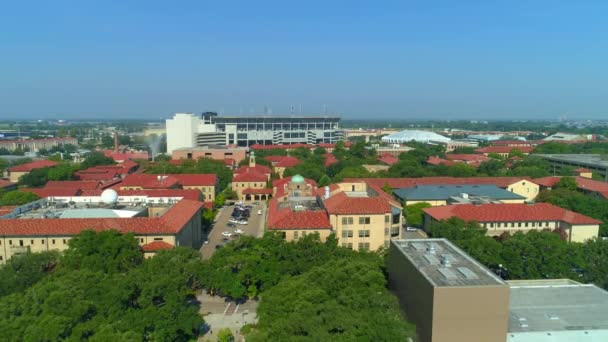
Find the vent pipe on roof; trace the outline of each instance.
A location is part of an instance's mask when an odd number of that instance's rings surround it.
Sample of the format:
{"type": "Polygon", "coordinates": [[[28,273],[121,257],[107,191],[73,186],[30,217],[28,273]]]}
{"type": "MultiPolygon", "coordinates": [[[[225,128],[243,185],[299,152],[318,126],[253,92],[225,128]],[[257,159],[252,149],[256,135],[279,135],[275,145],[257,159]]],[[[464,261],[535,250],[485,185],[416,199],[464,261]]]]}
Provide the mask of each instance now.
{"type": "Polygon", "coordinates": [[[325,186],[325,193],[324,198],[327,199],[330,197],[330,188],[329,186],[325,186]]]}
{"type": "Polygon", "coordinates": [[[435,254],[436,250],[436,248],[434,244],[432,243],[430,243],[427,247],[426,251],[430,254],[435,254]]]}
{"type": "Polygon", "coordinates": [[[449,258],[449,257],[444,255],[444,256],[441,257],[441,265],[447,268],[451,266],[451,262],[449,258]]]}
{"type": "Polygon", "coordinates": [[[468,199],[469,197],[468,193],[461,193],[460,196],[464,199],[468,199]]]}

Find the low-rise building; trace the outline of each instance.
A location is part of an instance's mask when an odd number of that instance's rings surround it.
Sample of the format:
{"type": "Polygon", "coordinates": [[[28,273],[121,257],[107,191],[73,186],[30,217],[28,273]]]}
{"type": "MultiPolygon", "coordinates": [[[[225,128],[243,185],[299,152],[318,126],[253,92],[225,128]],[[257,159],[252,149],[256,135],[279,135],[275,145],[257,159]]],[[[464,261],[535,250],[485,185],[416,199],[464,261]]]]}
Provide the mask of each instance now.
{"type": "Polygon", "coordinates": [[[216,174],[174,174],[164,175],[142,174],[132,174],[126,177],[118,184],[115,187],[121,190],[142,190],[165,189],[192,189],[200,191],[205,201],[211,202],[214,201],[219,185],[219,180],[216,174]]]}
{"type": "Polygon", "coordinates": [[[424,224],[427,231],[432,221],[438,221],[456,217],[466,221],[473,221],[477,222],[486,229],[489,236],[496,236],[506,233],[527,232],[531,230],[558,230],[564,233],[568,242],[581,242],[598,237],[600,221],[587,216],[558,207],[548,203],[524,204],[483,204],[479,205],[467,204],[440,206],[423,209],[425,216],[424,224]]]}
{"type": "Polygon", "coordinates": [[[546,342],[601,341],[608,340],[608,292],[592,284],[583,284],[567,279],[551,279],[504,281],[467,254],[446,239],[393,240],[388,254],[388,269],[389,287],[397,296],[409,319],[415,323],[419,342],[468,342],[473,341],[496,342],[546,342]]]}
{"type": "Polygon", "coordinates": [[[346,182],[331,185],[322,189],[316,189],[311,181],[306,181],[303,177],[296,175],[287,183],[283,184],[282,196],[277,196],[270,201],[267,225],[269,230],[282,232],[287,240],[297,239],[309,233],[318,233],[324,241],[333,232],[342,246],[356,250],[377,250],[381,248],[388,248],[390,239],[401,237],[402,215],[402,208],[398,202],[379,188],[362,182],[346,182]]]}
{"type": "Polygon", "coordinates": [[[78,146],[78,142],[76,138],[68,137],[61,138],[52,138],[38,139],[0,140],[0,148],[3,148],[12,151],[19,149],[33,152],[37,152],[43,149],[48,150],[55,147],[59,146],[68,145],[73,145],[78,146]]]}
{"type": "Polygon", "coordinates": [[[381,187],[388,186],[393,189],[404,188],[411,188],[420,185],[475,185],[490,184],[522,196],[526,197],[526,200],[532,200],[538,195],[539,189],[539,185],[535,183],[531,180],[525,177],[469,177],[465,178],[451,177],[422,177],[418,178],[365,178],[345,179],[345,181],[361,181],[381,187]]]}
{"type": "Polygon", "coordinates": [[[531,146],[502,146],[488,146],[477,149],[476,148],[476,152],[487,156],[491,154],[496,154],[505,157],[509,156],[512,152],[517,151],[521,152],[522,154],[527,155],[531,153],[535,148],[531,146]]]}
{"type": "MultiPolygon", "coordinates": [[[[572,177],[575,179],[577,186],[577,190],[590,195],[603,199],[608,199],[608,183],[606,182],[599,181],[580,176],[575,176],[577,177],[572,177]]],[[[534,182],[540,185],[541,190],[547,189],[550,190],[563,178],[559,176],[550,176],[548,177],[538,178],[534,179],[534,182]]]]}
{"type": "Polygon", "coordinates": [[[551,165],[554,171],[558,171],[564,168],[585,168],[592,172],[602,176],[606,182],[608,179],[608,161],[600,154],[538,154],[534,155],[547,160],[551,165]]]}
{"type": "Polygon", "coordinates": [[[263,159],[270,161],[274,172],[281,178],[283,178],[283,173],[287,168],[296,166],[296,165],[300,164],[300,160],[295,157],[291,156],[268,156],[263,159]]]}
{"type": "Polygon", "coordinates": [[[479,146],[479,142],[472,140],[452,140],[446,143],[446,152],[451,152],[458,148],[475,148],[479,146]]]}
{"type": "Polygon", "coordinates": [[[11,167],[7,170],[7,174],[9,181],[14,183],[18,182],[20,177],[25,175],[34,170],[37,169],[53,167],[59,164],[55,161],[45,160],[39,160],[11,167]]]}
{"type": "Polygon", "coordinates": [[[452,204],[462,204],[470,203],[474,204],[491,203],[525,203],[526,197],[514,193],[500,188],[495,185],[485,184],[483,185],[420,185],[409,188],[404,188],[394,189],[393,194],[405,205],[410,205],[422,202],[428,203],[433,206],[438,206],[452,204]]]}
{"type": "Polygon", "coordinates": [[[250,155],[250,159],[249,166],[240,167],[234,171],[231,188],[237,195],[238,199],[244,201],[249,201],[268,200],[272,194],[272,189],[267,187],[272,172],[269,167],[262,165],[256,165],[254,151],[250,155]]]}
{"type": "Polygon", "coordinates": [[[213,145],[211,146],[205,146],[189,147],[179,148],[172,151],[172,160],[196,160],[200,158],[207,158],[217,160],[223,160],[230,159],[234,160],[236,164],[247,158],[248,148],[244,147],[213,145]]]}
{"type": "Polygon", "coordinates": [[[116,230],[123,233],[132,233],[149,257],[155,248],[150,248],[149,244],[162,241],[168,245],[199,248],[203,240],[201,221],[202,202],[176,198],[172,200],[145,196],[121,196],[109,189],[99,196],[86,196],[70,197],[70,201],[60,196],[53,198],[45,198],[14,209],[0,218],[0,263],[4,263],[14,255],[23,253],[55,250],[62,251],[67,249],[69,240],[84,230],[116,230]],[[111,203],[107,201],[108,194],[112,195],[111,203]]]}

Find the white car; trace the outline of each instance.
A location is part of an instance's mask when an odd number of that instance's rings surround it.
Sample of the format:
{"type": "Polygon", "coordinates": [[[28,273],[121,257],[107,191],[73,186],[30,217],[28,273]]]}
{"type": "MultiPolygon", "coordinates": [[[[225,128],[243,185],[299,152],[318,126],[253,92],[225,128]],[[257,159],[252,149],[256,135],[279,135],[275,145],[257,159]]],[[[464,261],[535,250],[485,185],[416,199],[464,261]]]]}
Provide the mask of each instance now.
{"type": "Polygon", "coordinates": [[[239,229],[235,229],[233,232],[236,234],[243,234],[244,232],[243,230],[239,229]]]}
{"type": "Polygon", "coordinates": [[[223,233],[222,231],[222,236],[227,237],[231,237],[233,234],[232,233],[228,231],[224,231],[223,233]]]}
{"type": "Polygon", "coordinates": [[[246,220],[242,220],[238,221],[238,224],[245,225],[249,224],[248,223],[248,221],[246,220]]]}
{"type": "Polygon", "coordinates": [[[206,240],[205,239],[204,244],[208,244],[209,242],[210,241],[206,240]]]}
{"type": "Polygon", "coordinates": [[[229,222],[234,223],[238,223],[239,221],[238,219],[231,217],[229,220],[229,222]]]}
{"type": "Polygon", "coordinates": [[[416,232],[418,229],[414,227],[409,227],[409,225],[406,229],[407,232],[416,232]]]}
{"type": "Polygon", "coordinates": [[[258,210],[257,214],[258,212],[258,215],[262,215],[262,210],[258,210]]]}

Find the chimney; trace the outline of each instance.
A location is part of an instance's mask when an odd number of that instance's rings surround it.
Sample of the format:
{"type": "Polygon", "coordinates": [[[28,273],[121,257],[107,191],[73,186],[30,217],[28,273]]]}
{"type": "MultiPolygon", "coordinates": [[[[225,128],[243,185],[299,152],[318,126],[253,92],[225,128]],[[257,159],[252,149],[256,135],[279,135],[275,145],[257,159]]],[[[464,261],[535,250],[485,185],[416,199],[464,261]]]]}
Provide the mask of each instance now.
{"type": "Polygon", "coordinates": [[[325,190],[324,198],[327,199],[330,197],[330,188],[329,186],[325,186],[324,190],[325,190]]]}
{"type": "Polygon", "coordinates": [[[117,153],[119,152],[118,138],[118,134],[116,130],[114,133],[114,152],[117,153]]]}

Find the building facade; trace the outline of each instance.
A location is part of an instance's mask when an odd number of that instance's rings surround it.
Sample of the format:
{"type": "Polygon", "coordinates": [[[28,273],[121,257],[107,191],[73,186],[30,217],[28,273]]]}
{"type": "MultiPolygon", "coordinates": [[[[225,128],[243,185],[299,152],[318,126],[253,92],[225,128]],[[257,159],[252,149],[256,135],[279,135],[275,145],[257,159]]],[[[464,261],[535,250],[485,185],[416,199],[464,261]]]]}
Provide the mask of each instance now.
{"type": "Polygon", "coordinates": [[[266,145],[304,143],[308,144],[329,143],[334,143],[343,139],[343,132],[339,126],[340,118],[335,116],[219,116],[215,113],[206,112],[200,115],[179,113],[166,121],[167,137],[167,152],[172,153],[175,149],[209,145],[233,145],[247,147],[256,144],[266,145]]]}

